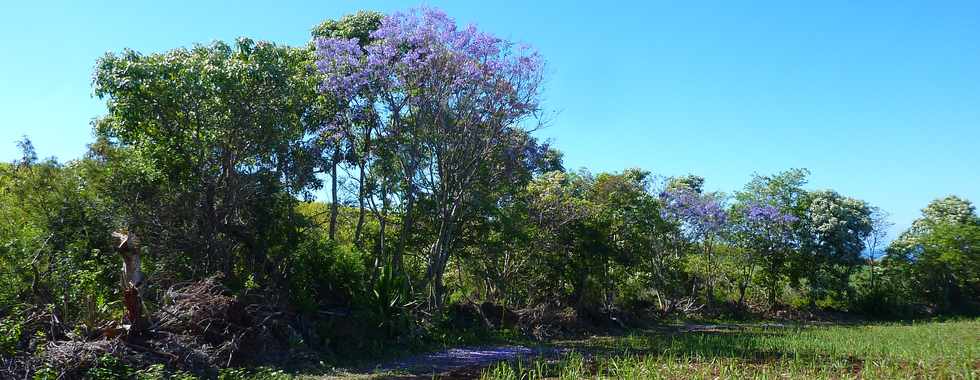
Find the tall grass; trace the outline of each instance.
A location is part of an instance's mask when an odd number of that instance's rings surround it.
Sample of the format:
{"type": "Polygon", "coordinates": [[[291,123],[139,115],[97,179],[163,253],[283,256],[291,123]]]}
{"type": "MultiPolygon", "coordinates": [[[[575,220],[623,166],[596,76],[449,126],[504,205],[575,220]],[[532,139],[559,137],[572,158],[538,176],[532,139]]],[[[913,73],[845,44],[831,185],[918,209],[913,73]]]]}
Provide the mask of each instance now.
{"type": "Polygon", "coordinates": [[[618,337],[607,337],[564,343],[571,351],[558,360],[498,364],[484,370],[483,379],[599,378],[632,379],[713,379],[717,378],[758,379],[782,378],[873,379],[917,378],[932,379],[980,379],[980,320],[969,321],[826,327],[752,328],[693,333],[663,333],[647,332],[618,337]]]}

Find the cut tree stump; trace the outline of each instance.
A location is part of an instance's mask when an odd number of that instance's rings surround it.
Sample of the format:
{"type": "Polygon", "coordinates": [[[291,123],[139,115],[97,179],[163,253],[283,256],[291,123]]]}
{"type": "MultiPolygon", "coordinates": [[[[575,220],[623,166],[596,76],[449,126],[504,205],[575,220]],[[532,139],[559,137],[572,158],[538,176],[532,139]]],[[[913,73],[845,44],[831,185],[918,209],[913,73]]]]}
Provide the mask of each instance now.
{"type": "Polygon", "coordinates": [[[129,336],[139,336],[143,334],[149,325],[143,314],[143,305],[139,289],[143,282],[143,275],[140,268],[141,264],[140,255],[139,240],[133,233],[116,231],[112,233],[113,237],[119,239],[119,243],[115,250],[121,257],[123,262],[122,277],[123,302],[125,309],[125,315],[130,325],[128,333],[129,336]]]}

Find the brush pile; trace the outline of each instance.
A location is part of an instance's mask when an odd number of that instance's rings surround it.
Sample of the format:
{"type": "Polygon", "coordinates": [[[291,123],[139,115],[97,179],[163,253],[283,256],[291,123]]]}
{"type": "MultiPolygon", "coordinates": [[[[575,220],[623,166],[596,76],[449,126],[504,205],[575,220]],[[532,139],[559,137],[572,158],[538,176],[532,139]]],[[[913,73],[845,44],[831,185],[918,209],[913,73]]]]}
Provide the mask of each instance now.
{"type": "MultiPolygon", "coordinates": [[[[285,364],[291,360],[310,360],[312,351],[302,348],[303,337],[295,326],[297,318],[290,313],[260,302],[244,302],[221,285],[218,277],[211,277],[201,281],[176,285],[164,293],[162,305],[152,316],[150,328],[139,334],[131,333],[129,325],[111,324],[100,329],[97,333],[50,342],[44,349],[39,364],[53,370],[62,378],[79,378],[100,359],[108,355],[132,368],[143,368],[156,364],[209,377],[214,376],[220,368],[261,364],[285,364]]],[[[5,364],[13,371],[24,373],[28,363],[19,363],[9,358],[5,364]]]]}

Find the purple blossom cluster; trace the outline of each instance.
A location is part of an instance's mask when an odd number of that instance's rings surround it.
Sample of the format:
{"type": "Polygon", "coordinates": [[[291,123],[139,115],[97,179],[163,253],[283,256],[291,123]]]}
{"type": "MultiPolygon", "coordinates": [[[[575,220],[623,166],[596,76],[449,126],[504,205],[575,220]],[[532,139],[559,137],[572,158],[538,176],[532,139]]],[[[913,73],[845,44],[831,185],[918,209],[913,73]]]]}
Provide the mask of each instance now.
{"type": "Polygon", "coordinates": [[[798,219],[794,216],[784,212],[777,207],[768,203],[752,201],[748,204],[744,211],[746,219],[754,223],[769,225],[787,225],[793,223],[798,219]]]}
{"type": "Polygon", "coordinates": [[[682,188],[680,189],[669,189],[662,192],[660,196],[664,204],[661,215],[666,219],[680,221],[695,233],[700,235],[719,232],[727,222],[727,214],[721,200],[717,197],[698,193],[690,189],[682,188]]]}
{"type": "Polygon", "coordinates": [[[320,87],[322,92],[329,93],[340,99],[349,99],[366,86],[371,79],[371,72],[364,70],[363,61],[364,54],[356,38],[349,39],[333,38],[326,38],[315,41],[319,58],[316,63],[319,70],[327,75],[320,87]]]}
{"type": "Polygon", "coordinates": [[[458,28],[454,20],[439,10],[425,7],[386,15],[378,29],[370,34],[374,42],[364,47],[359,46],[357,39],[321,38],[316,41],[318,59],[316,65],[325,77],[320,87],[321,91],[334,97],[342,103],[354,102],[367,89],[389,103],[387,107],[396,110],[408,105],[451,104],[465,101],[470,108],[505,111],[502,117],[505,122],[511,122],[535,109],[543,62],[538,53],[524,46],[519,46],[480,31],[474,26],[458,28]]]}

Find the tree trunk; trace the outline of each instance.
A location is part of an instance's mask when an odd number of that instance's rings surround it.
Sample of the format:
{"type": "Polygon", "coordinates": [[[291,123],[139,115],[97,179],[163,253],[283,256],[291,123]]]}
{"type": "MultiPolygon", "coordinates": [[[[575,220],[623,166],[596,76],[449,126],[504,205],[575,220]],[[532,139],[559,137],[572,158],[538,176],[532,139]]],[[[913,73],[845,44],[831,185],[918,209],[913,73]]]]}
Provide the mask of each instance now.
{"type": "Polygon", "coordinates": [[[358,218],[355,229],[354,242],[355,246],[360,247],[361,245],[361,238],[365,216],[365,203],[364,199],[365,195],[364,193],[365,183],[365,172],[364,163],[359,163],[358,204],[358,218]]]}
{"type": "Polygon", "coordinates": [[[774,310],[776,307],[776,291],[778,280],[776,273],[776,265],[772,263],[772,267],[770,269],[770,276],[768,290],[768,299],[770,306],[770,310],[774,310]]]}
{"type": "Polygon", "coordinates": [[[877,289],[875,285],[875,253],[874,251],[875,249],[873,245],[869,253],[870,257],[869,263],[870,271],[870,286],[873,292],[876,292],[877,289]]]}
{"type": "Polygon", "coordinates": [[[129,336],[139,336],[143,334],[147,328],[147,322],[142,314],[142,300],[140,294],[139,289],[133,286],[130,286],[123,291],[124,304],[126,311],[126,317],[131,324],[129,332],[129,336]]]}
{"type": "Polygon", "coordinates": [[[713,304],[714,298],[713,290],[714,280],[714,276],[711,274],[713,270],[712,255],[712,251],[710,241],[705,237],[704,247],[706,255],[708,267],[709,268],[706,280],[706,284],[705,291],[706,302],[709,306],[713,304]]]}
{"type": "Polygon", "coordinates": [[[331,205],[330,212],[329,235],[329,240],[335,240],[338,212],[337,173],[338,162],[340,158],[339,151],[335,151],[331,168],[331,205]]]}
{"type": "Polygon", "coordinates": [[[414,221],[414,212],[415,194],[413,181],[409,180],[407,194],[406,193],[407,201],[402,228],[401,230],[392,259],[393,269],[399,274],[403,273],[403,269],[402,258],[407,240],[412,232],[414,221]]]}
{"type": "Polygon", "coordinates": [[[744,282],[740,284],[739,285],[739,291],[738,304],[741,308],[745,306],[744,301],[745,303],[745,295],[747,288],[747,284],[748,283],[744,282]]]}
{"type": "Polygon", "coordinates": [[[441,309],[442,305],[443,289],[442,279],[449,257],[453,231],[453,224],[451,220],[449,221],[444,220],[440,229],[439,235],[430,252],[429,267],[427,271],[427,277],[430,293],[430,306],[437,310],[441,309]]]}
{"type": "Polygon", "coordinates": [[[378,269],[385,261],[385,252],[387,223],[388,201],[388,184],[383,184],[381,189],[382,209],[379,214],[376,210],[375,213],[379,221],[379,233],[377,241],[374,264],[372,270],[371,283],[375,284],[378,277],[378,269]]]}

